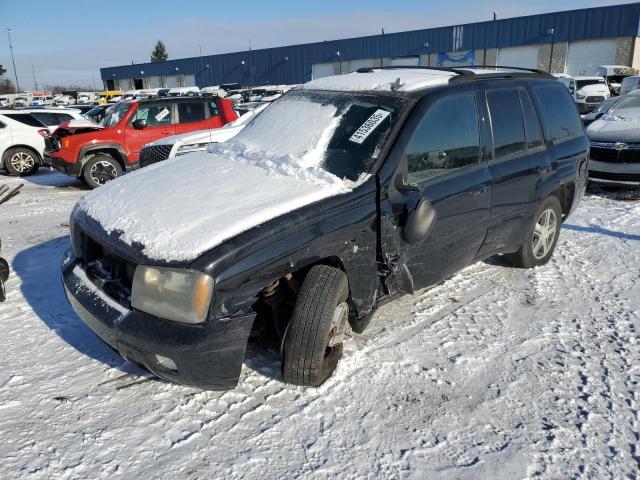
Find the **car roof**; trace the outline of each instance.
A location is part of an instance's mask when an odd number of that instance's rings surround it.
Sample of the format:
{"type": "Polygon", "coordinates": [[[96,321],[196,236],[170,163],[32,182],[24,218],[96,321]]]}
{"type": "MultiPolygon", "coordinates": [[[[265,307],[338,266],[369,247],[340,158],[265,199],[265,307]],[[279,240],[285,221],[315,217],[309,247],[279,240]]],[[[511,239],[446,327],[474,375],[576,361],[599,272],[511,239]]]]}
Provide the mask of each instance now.
{"type": "Polygon", "coordinates": [[[301,88],[307,90],[322,90],[352,92],[390,92],[405,93],[414,92],[437,86],[443,86],[453,82],[477,80],[495,78],[527,78],[556,79],[545,72],[537,70],[513,67],[473,66],[462,66],[457,68],[437,67],[397,67],[363,68],[352,73],[319,78],[303,84],[301,88]]]}

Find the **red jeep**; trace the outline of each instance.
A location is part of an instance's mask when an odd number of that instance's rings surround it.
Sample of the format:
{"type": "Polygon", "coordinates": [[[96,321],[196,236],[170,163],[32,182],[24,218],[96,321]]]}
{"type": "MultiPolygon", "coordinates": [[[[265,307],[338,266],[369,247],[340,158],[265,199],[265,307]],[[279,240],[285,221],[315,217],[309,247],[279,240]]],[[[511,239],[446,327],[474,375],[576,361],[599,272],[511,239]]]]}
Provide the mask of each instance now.
{"type": "Polygon", "coordinates": [[[72,176],[80,178],[90,187],[95,188],[127,172],[137,168],[139,153],[143,146],[162,137],[199,130],[218,128],[238,118],[231,101],[219,98],[186,97],[154,99],[117,103],[109,110],[98,126],[78,119],[62,123],[46,141],[44,163],[72,176]]]}

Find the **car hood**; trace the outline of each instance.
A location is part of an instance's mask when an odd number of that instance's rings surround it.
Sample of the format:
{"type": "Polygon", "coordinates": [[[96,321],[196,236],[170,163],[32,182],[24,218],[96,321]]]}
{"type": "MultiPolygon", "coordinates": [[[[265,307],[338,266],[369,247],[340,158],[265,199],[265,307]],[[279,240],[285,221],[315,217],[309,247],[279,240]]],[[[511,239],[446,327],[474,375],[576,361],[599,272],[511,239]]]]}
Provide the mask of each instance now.
{"type": "Polygon", "coordinates": [[[77,133],[85,133],[104,129],[105,127],[98,125],[90,120],[83,118],[78,119],[74,119],[66,121],[62,123],[58,127],[57,131],[66,131],[72,134],[77,133]]]}
{"type": "Polygon", "coordinates": [[[606,119],[599,119],[592,123],[586,130],[587,135],[591,141],[606,142],[627,142],[636,143],[640,142],[640,119],[629,121],[606,119]]]}
{"type": "Polygon", "coordinates": [[[341,179],[318,167],[306,167],[291,157],[274,157],[266,153],[251,151],[239,144],[218,144],[208,152],[191,154],[187,169],[183,159],[178,158],[155,164],[111,182],[89,193],[80,200],[74,211],[74,218],[88,217],[98,223],[103,231],[93,235],[116,236],[120,241],[137,249],[149,259],[161,261],[190,261],[235,236],[265,222],[325,198],[347,193],[369,177],[363,175],[357,183],[341,179]]]}
{"type": "Polygon", "coordinates": [[[610,93],[609,88],[604,84],[596,85],[589,85],[585,86],[577,91],[586,95],[604,95],[608,96],[610,93]]]}

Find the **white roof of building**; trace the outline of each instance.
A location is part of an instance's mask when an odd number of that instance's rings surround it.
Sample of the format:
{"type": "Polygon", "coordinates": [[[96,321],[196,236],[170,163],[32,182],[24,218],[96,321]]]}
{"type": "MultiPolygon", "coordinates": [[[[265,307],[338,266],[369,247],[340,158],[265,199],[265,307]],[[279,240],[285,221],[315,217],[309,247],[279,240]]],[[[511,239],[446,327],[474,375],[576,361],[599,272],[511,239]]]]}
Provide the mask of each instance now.
{"type": "MultiPolygon", "coordinates": [[[[424,88],[447,84],[451,78],[457,75],[453,72],[442,70],[416,69],[410,68],[395,68],[393,69],[373,69],[364,73],[355,72],[347,74],[324,77],[305,83],[301,88],[309,90],[356,91],[392,91],[407,92],[419,90],[424,88]],[[391,88],[399,81],[398,88],[391,88]]],[[[507,69],[474,69],[470,71],[478,74],[515,71],[507,69]]],[[[458,70],[464,70],[464,67],[457,67],[458,70]]]]}

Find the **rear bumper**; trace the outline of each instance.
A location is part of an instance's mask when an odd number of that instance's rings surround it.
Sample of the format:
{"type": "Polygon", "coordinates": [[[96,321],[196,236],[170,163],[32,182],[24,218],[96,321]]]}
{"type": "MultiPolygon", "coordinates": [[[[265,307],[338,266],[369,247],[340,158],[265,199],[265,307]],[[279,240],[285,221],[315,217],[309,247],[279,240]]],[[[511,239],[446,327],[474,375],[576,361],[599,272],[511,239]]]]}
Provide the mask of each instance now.
{"type": "Polygon", "coordinates": [[[159,377],[177,383],[213,390],[223,390],[235,387],[238,381],[250,332],[255,318],[255,313],[235,318],[211,319],[202,326],[187,325],[162,319],[121,306],[93,285],[69,249],[63,258],[62,267],[63,282],[68,300],[80,318],[105,342],[127,360],[144,368],[159,377]],[[171,359],[178,368],[170,370],[158,362],[157,355],[171,359]]]}
{"type": "Polygon", "coordinates": [[[79,177],[81,173],[81,164],[78,162],[70,163],[63,160],[62,158],[50,156],[46,151],[43,158],[43,163],[48,166],[52,167],[70,176],[79,177]]]}

